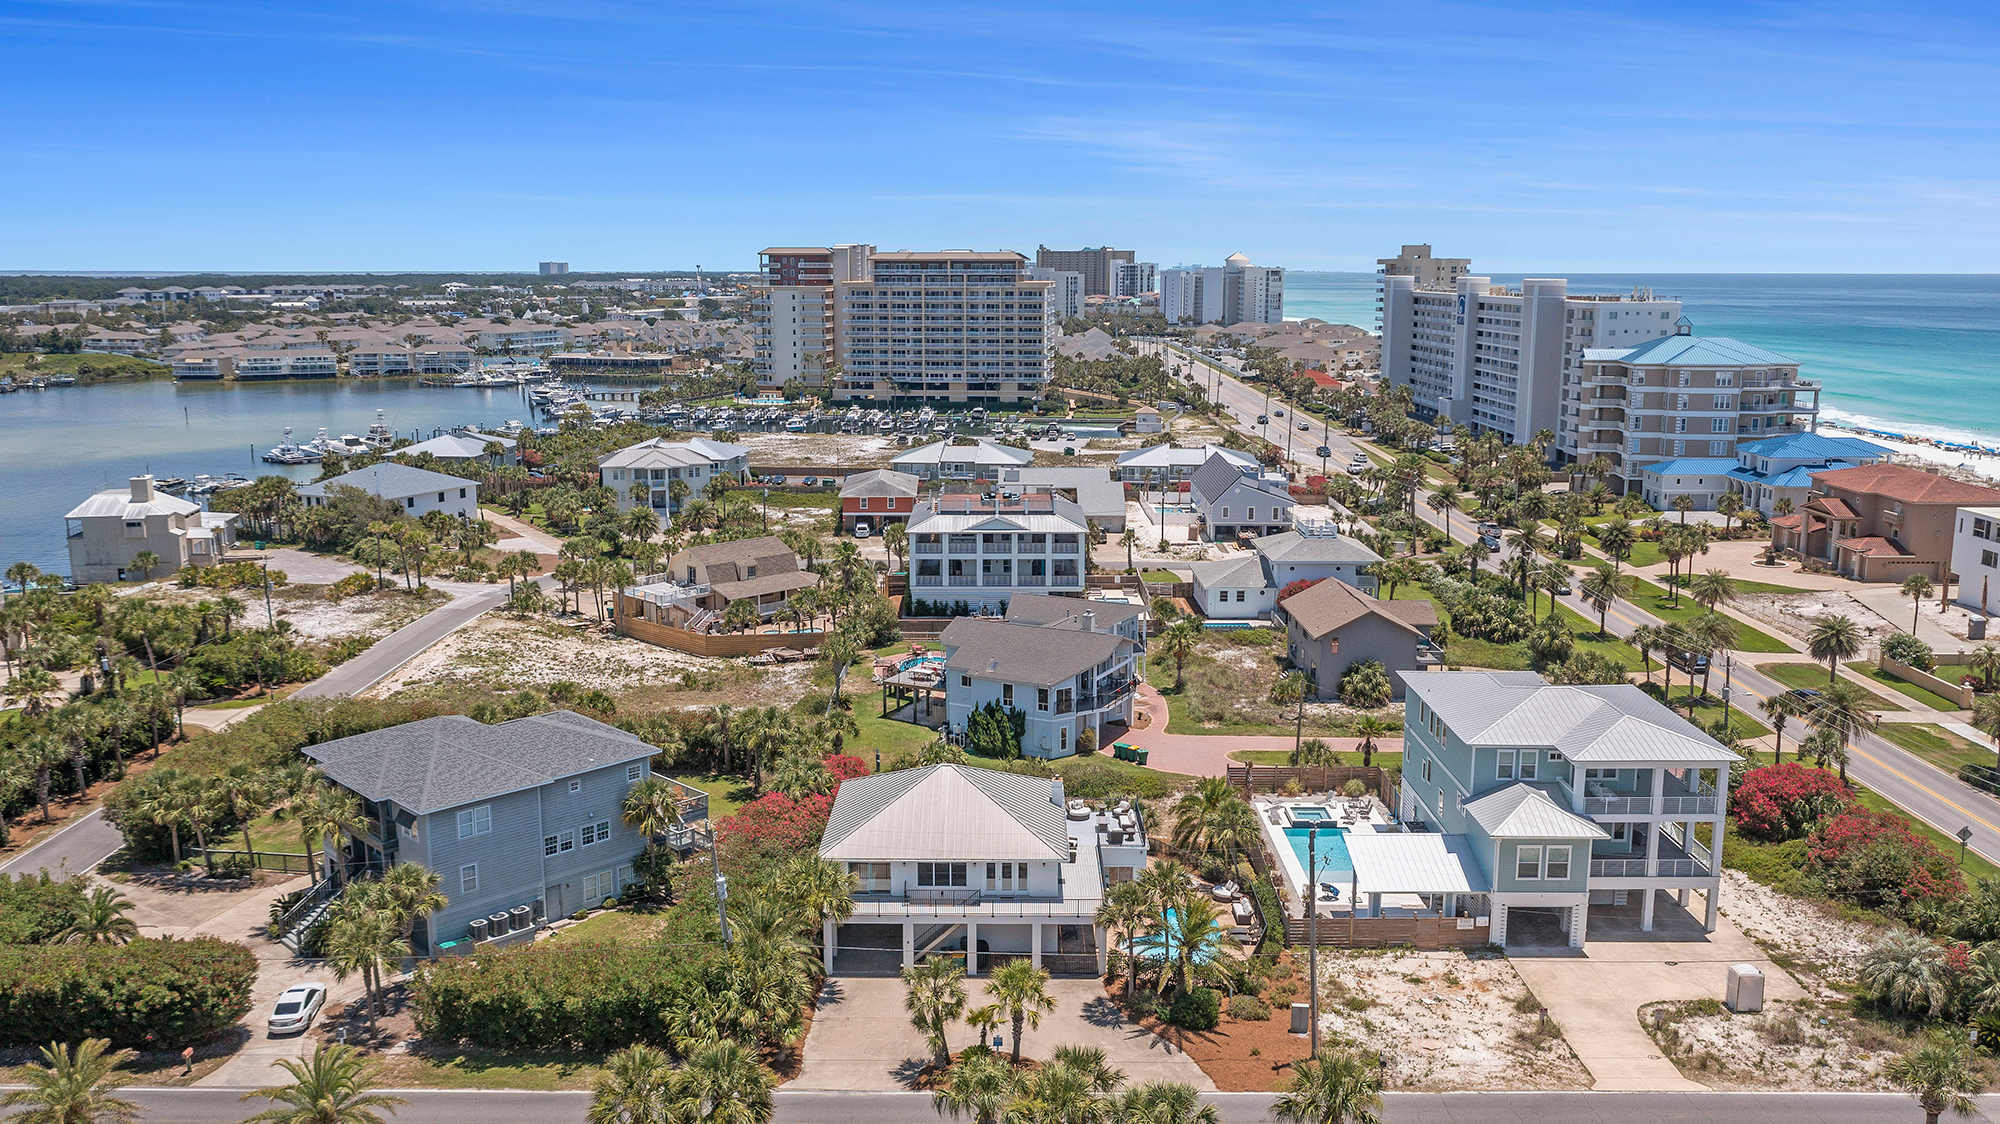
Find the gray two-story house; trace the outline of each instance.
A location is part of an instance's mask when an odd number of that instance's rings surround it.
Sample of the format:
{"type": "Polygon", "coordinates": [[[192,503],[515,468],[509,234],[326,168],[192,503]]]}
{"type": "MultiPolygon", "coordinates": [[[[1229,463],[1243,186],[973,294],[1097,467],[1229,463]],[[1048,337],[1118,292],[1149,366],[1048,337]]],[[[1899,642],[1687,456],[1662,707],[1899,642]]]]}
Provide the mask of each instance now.
{"type": "Polygon", "coordinates": [[[1076,754],[1080,736],[1091,738],[1096,749],[1130,728],[1138,673],[1138,644],[1119,628],[1135,626],[1130,618],[1109,617],[1101,622],[1088,601],[1078,600],[1076,613],[1037,622],[968,617],[956,618],[941,634],[948,725],[953,733],[965,733],[973,710],[992,703],[1025,714],[1021,753],[1028,757],[1059,758],[1076,754]]]}
{"type": "MultiPolygon", "coordinates": [[[[398,863],[417,863],[439,874],[448,904],[419,926],[412,944],[422,954],[444,941],[500,937],[498,916],[525,905],[535,925],[614,898],[635,879],[633,863],[648,841],[620,819],[628,790],[649,776],[654,747],[626,732],[570,711],[562,710],[487,726],[464,716],[440,716],[309,746],[304,750],[328,780],[361,798],[364,824],[344,844],[345,862],[352,873],[378,873],[398,863]]],[[[706,817],[705,798],[682,802],[683,820],[706,817]]]]}
{"type": "Polygon", "coordinates": [[[1641,930],[1654,929],[1658,890],[1673,893],[1684,908],[1696,890],[1705,896],[1705,929],[1716,925],[1730,766],[1738,756],[1632,685],[1553,686],[1532,672],[1462,671],[1406,675],[1403,778],[1399,814],[1406,825],[1459,837],[1484,873],[1491,905],[1492,941],[1583,946],[1592,905],[1628,908],[1636,895],[1641,930]]]}

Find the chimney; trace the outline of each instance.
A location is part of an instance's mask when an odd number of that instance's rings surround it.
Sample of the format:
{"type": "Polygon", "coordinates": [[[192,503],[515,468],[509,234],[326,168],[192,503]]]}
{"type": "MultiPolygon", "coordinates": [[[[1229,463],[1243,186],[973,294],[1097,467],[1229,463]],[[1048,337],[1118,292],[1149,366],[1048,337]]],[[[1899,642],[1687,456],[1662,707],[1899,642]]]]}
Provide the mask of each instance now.
{"type": "Polygon", "coordinates": [[[1065,790],[1062,778],[1058,776],[1053,779],[1051,801],[1058,808],[1066,807],[1065,790]]]}
{"type": "Polygon", "coordinates": [[[154,479],[151,475],[133,476],[129,479],[130,495],[131,503],[150,503],[154,498],[154,479]]]}
{"type": "Polygon", "coordinates": [[[1087,632],[1095,632],[1096,614],[1094,610],[1085,610],[1082,615],[1083,630],[1087,632]]]}

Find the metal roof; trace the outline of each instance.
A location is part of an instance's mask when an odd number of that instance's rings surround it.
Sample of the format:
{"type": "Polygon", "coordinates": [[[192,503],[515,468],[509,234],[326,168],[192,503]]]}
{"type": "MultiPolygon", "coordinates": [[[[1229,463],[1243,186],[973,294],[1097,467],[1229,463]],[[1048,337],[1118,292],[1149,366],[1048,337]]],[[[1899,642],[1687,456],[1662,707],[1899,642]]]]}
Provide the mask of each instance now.
{"type": "Polygon", "coordinates": [[[1474,859],[1471,843],[1462,835],[1351,830],[1345,833],[1344,840],[1356,880],[1365,892],[1430,894],[1443,893],[1482,893],[1490,891],[1490,883],[1474,859]]]}
{"type": "Polygon", "coordinates": [[[1115,461],[1119,468],[1187,467],[1192,468],[1204,465],[1213,457],[1219,455],[1246,469],[1255,468],[1259,462],[1248,453],[1218,445],[1206,444],[1196,447],[1177,448],[1169,444],[1161,444],[1121,454],[1115,461]]]}
{"type": "Polygon", "coordinates": [[[1436,713],[1459,739],[1472,746],[1557,749],[1568,761],[1587,764],[1668,765],[1725,765],[1738,759],[1735,754],[1631,684],[1593,685],[1550,685],[1534,672],[1459,671],[1401,675],[1406,689],[1436,713]]]}
{"type": "Polygon", "coordinates": [[[1798,361],[1778,353],[1728,337],[1675,334],[1661,337],[1630,348],[1592,348],[1585,351],[1586,361],[1613,361],[1629,365],[1725,367],[1767,366],[1797,367],[1798,361]]]}
{"type": "Polygon", "coordinates": [[[634,735],[570,711],[562,710],[488,726],[463,716],[440,716],[309,746],[303,750],[331,780],[371,801],[389,800],[417,815],[441,811],[546,784],[613,765],[651,757],[657,750],[634,735]]]}
{"type": "Polygon", "coordinates": [[[1353,537],[1334,534],[1305,535],[1297,531],[1286,531],[1256,538],[1252,544],[1257,553],[1276,562],[1303,564],[1343,562],[1377,563],[1383,561],[1380,555],[1353,537]]]}
{"type": "Polygon", "coordinates": [[[297,494],[303,496],[324,497],[335,487],[354,487],[380,498],[397,499],[454,488],[477,487],[478,481],[440,473],[391,461],[381,461],[349,473],[298,488],[297,494]]]}
{"type": "Polygon", "coordinates": [[[1024,466],[1032,461],[1033,454],[1029,450],[1000,445],[982,439],[972,446],[956,446],[945,440],[911,449],[893,458],[890,463],[894,466],[915,465],[936,465],[942,463],[969,463],[984,466],[1024,466]]]}
{"type": "Polygon", "coordinates": [[[1739,452],[1772,459],[1880,459],[1889,455],[1887,448],[1859,438],[1831,437],[1815,433],[1800,433],[1738,444],[1739,452]]]}
{"type": "Polygon", "coordinates": [[[1005,612],[1006,619],[1020,623],[1042,625],[1080,618],[1084,612],[1094,613],[1097,626],[1108,629],[1126,621],[1144,615],[1147,610],[1142,606],[1122,601],[1113,601],[1016,591],[1011,594],[1005,612]]]}
{"type": "Polygon", "coordinates": [[[909,473],[885,469],[874,469],[851,474],[843,478],[839,492],[842,498],[878,497],[905,498],[915,497],[919,490],[918,478],[909,473]]]}
{"type": "Polygon", "coordinates": [[[1465,802],[1462,809],[1491,838],[1537,838],[1592,839],[1609,838],[1608,834],[1594,823],[1563,808],[1537,786],[1523,782],[1517,782],[1465,802]]]}
{"type": "Polygon", "coordinates": [[[1245,553],[1211,561],[1197,562],[1192,567],[1192,581],[1197,588],[1212,588],[1225,585],[1232,587],[1269,584],[1263,570],[1263,561],[1256,553],[1245,553]]]}
{"type": "Polygon", "coordinates": [[[670,442],[660,438],[654,438],[616,451],[598,459],[599,468],[630,468],[681,467],[698,464],[710,465],[747,456],[748,451],[745,447],[696,437],[684,442],[670,442]]]}
{"type": "Polygon", "coordinates": [[[979,861],[1038,859],[1067,860],[1069,841],[1065,810],[1054,802],[1054,780],[953,764],[940,764],[922,768],[861,776],[840,784],[820,846],[820,857],[838,861],[946,860],[979,861]]]}
{"type": "Polygon", "coordinates": [[[1738,462],[1729,458],[1688,458],[1684,457],[1645,465],[1640,468],[1641,474],[1664,475],[1707,475],[1712,474],[1725,475],[1738,468],[1738,462]]]}
{"type": "Polygon", "coordinates": [[[185,515],[199,511],[199,505],[163,492],[155,491],[150,501],[136,502],[131,499],[130,488],[126,487],[97,492],[66,514],[67,519],[106,517],[136,520],[155,515],[185,515]]]}

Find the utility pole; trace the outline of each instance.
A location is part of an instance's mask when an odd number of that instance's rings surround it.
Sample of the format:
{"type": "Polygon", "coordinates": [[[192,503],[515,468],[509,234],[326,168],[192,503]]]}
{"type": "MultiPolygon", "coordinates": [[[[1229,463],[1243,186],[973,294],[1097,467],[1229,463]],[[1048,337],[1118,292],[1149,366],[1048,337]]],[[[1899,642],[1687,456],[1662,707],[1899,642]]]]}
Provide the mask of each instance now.
{"type": "Polygon", "coordinates": [[[1725,733],[1732,727],[1731,710],[1732,681],[1733,663],[1733,653],[1725,650],[1724,654],[1725,670],[1725,683],[1722,691],[1722,695],[1725,706],[1724,724],[1723,728],[1725,733]]]}
{"type": "Polygon", "coordinates": [[[268,558],[262,560],[263,588],[264,596],[267,612],[267,631],[274,631],[274,619],[271,600],[271,582],[268,569],[268,558]]]}
{"type": "MultiPolygon", "coordinates": [[[[1319,827],[1316,821],[1309,827],[1308,838],[1309,847],[1306,891],[1308,896],[1309,1024],[1309,1057],[1316,1058],[1319,1035],[1318,1029],[1319,999],[1317,968],[1317,901],[1318,893],[1316,851],[1317,835],[1319,827]]],[[[1349,902],[1350,911],[1355,903],[1349,902]]]]}
{"type": "Polygon", "coordinates": [[[724,948],[729,948],[731,944],[731,933],[727,918],[727,878],[720,872],[715,830],[712,821],[709,830],[709,847],[711,856],[712,874],[715,888],[721,937],[724,948]]]}

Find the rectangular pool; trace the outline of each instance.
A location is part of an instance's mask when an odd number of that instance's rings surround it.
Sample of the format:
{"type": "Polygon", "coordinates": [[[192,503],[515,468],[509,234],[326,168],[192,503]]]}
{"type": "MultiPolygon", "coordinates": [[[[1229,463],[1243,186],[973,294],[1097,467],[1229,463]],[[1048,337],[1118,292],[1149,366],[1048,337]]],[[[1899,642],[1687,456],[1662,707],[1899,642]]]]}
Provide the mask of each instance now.
{"type": "MultiPolygon", "coordinates": [[[[1312,882],[1331,881],[1345,888],[1353,868],[1344,838],[1345,830],[1335,827],[1320,829],[1317,844],[1318,872],[1309,874],[1308,880],[1312,882]]],[[[1284,827],[1283,833],[1295,856],[1299,871],[1308,871],[1308,843],[1309,827],[1284,827]]]]}

